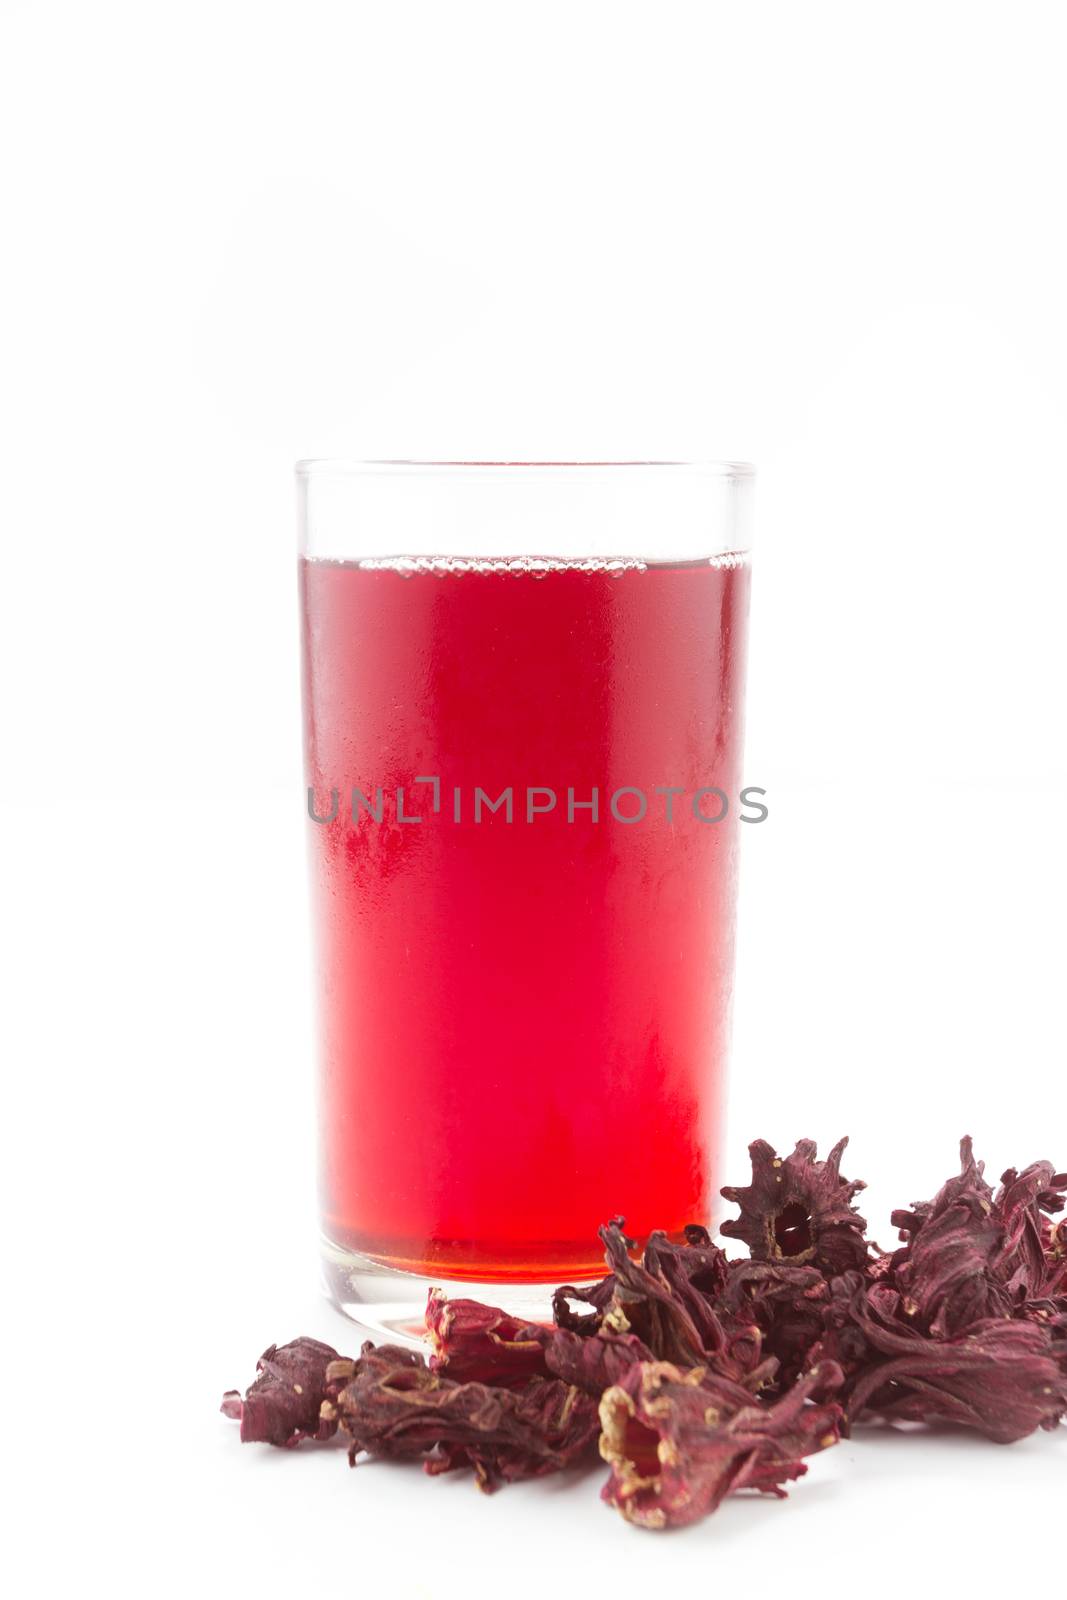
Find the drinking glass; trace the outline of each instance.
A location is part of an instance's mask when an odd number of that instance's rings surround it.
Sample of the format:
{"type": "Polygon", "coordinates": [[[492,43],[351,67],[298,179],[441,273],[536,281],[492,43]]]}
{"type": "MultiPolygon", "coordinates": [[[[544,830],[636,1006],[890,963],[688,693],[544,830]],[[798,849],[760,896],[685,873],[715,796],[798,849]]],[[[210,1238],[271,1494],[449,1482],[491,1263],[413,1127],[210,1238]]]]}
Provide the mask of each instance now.
{"type": "Polygon", "coordinates": [[[430,1283],[532,1316],[543,1315],[555,1286],[593,1280],[604,1268],[597,1227],[620,1215],[632,1239],[710,1221],[716,1189],[731,994],[739,822],[759,817],[740,773],[752,469],[741,463],[373,463],[311,461],[298,464],[307,808],[319,1019],[321,1212],[326,1283],[335,1303],[362,1322],[397,1333],[419,1324],[430,1283]]]}

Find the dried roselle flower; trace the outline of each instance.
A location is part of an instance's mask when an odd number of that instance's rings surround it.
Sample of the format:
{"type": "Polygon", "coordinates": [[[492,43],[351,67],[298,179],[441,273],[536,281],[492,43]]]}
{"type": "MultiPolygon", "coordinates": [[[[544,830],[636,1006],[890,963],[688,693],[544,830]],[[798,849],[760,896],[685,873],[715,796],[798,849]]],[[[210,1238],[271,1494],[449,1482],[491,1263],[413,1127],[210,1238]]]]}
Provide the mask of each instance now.
{"type": "Polygon", "coordinates": [[[471,1300],[449,1300],[438,1290],[430,1290],[425,1321],[431,1346],[430,1369],[458,1381],[476,1381],[512,1388],[535,1376],[554,1376],[596,1398],[637,1361],[654,1359],[650,1350],[632,1333],[616,1333],[610,1325],[591,1333],[579,1334],[564,1328],[525,1324],[499,1310],[471,1300]]]}
{"type": "Polygon", "coordinates": [[[433,1475],[470,1466],[480,1488],[489,1493],[504,1484],[549,1475],[584,1461],[594,1460],[599,1429],[596,1399],[554,1379],[532,1379],[521,1391],[515,1391],[515,1407],[508,1416],[505,1437],[498,1443],[472,1442],[444,1437],[424,1464],[425,1470],[433,1475]]]}
{"type": "MultiPolygon", "coordinates": [[[[685,1227],[685,1244],[676,1244],[662,1231],[655,1231],[649,1237],[643,1257],[643,1267],[679,1297],[696,1305],[696,1296],[712,1298],[723,1286],[728,1266],[724,1253],[712,1242],[707,1229],[700,1225],[692,1224],[685,1227]]],[[[613,1270],[596,1284],[581,1289],[568,1285],[556,1290],[553,1299],[555,1323],[561,1328],[580,1334],[591,1334],[597,1331],[614,1303],[618,1283],[613,1270]],[[574,1312],[571,1302],[586,1303],[594,1309],[588,1315],[574,1312]]],[[[605,1246],[609,1268],[622,1259],[632,1267],[629,1253],[636,1243],[625,1235],[625,1219],[617,1217],[599,1231],[605,1246]]],[[[629,1272],[629,1291],[633,1290],[632,1276],[629,1272]]]]}
{"type": "MultiPolygon", "coordinates": [[[[729,1329],[746,1330],[753,1341],[753,1366],[757,1356],[772,1369],[768,1375],[779,1391],[786,1389],[809,1364],[809,1352],[824,1330],[824,1310],[830,1294],[827,1278],[815,1267],[744,1259],[731,1262],[727,1283],[717,1303],[720,1315],[729,1329]]],[[[738,1347],[735,1333],[735,1355],[738,1347]]]]}
{"type": "Polygon", "coordinates": [[[781,1305],[793,1306],[798,1304],[818,1306],[828,1295],[828,1280],[817,1268],[742,1258],[730,1263],[730,1272],[719,1303],[733,1310],[749,1307],[755,1314],[763,1315],[765,1307],[781,1305]]]}
{"type": "Polygon", "coordinates": [[[339,1360],[333,1347],[307,1337],[301,1337],[281,1347],[271,1345],[257,1361],[257,1375],[243,1401],[238,1391],[229,1391],[223,1398],[221,1409],[224,1415],[241,1422],[241,1442],[264,1442],[279,1446],[294,1446],[306,1437],[324,1439],[333,1435],[336,1425],[320,1417],[320,1410],[330,1391],[330,1367],[339,1360]]]}
{"type": "MultiPolygon", "coordinates": [[[[556,1326],[578,1334],[587,1335],[597,1332],[611,1307],[616,1285],[614,1275],[610,1270],[598,1283],[580,1288],[572,1285],[561,1286],[553,1293],[553,1314],[556,1326]],[[589,1314],[580,1314],[573,1310],[572,1302],[588,1304],[593,1308],[589,1314]]],[[[636,1242],[624,1234],[625,1218],[616,1215],[606,1226],[608,1230],[618,1237],[624,1253],[636,1247],[636,1242]]],[[[605,1235],[603,1227],[597,1231],[603,1242],[605,1235]]],[[[607,1265],[611,1266],[611,1256],[609,1251],[607,1265]]]]}
{"type": "Polygon", "coordinates": [[[530,1378],[522,1388],[510,1389],[474,1382],[458,1383],[427,1367],[416,1352],[394,1346],[375,1347],[367,1342],[333,1403],[340,1428],[351,1438],[350,1462],[362,1451],[385,1458],[419,1460],[431,1474],[469,1466],[483,1489],[491,1490],[502,1483],[554,1472],[591,1453],[598,1433],[596,1405],[588,1396],[554,1378],[530,1378]]]}
{"type": "Polygon", "coordinates": [[[635,1332],[657,1359],[672,1360],[683,1366],[695,1366],[701,1361],[704,1349],[701,1334],[686,1304],[665,1279],[631,1258],[627,1247],[629,1243],[618,1220],[599,1229],[611,1271],[612,1291],[610,1303],[602,1313],[600,1325],[618,1333],[635,1332]]]}
{"type": "MultiPolygon", "coordinates": [[[[672,1360],[683,1366],[708,1365],[756,1392],[772,1375],[775,1365],[762,1351],[762,1334],[748,1313],[723,1318],[718,1311],[731,1266],[703,1227],[693,1225],[686,1229],[686,1244],[677,1244],[660,1231],[651,1233],[641,1263],[632,1259],[622,1219],[618,1218],[599,1230],[611,1272],[591,1289],[578,1290],[570,1286],[557,1292],[553,1306],[559,1329],[584,1337],[633,1335],[644,1347],[649,1358],[672,1360]],[[588,1315],[574,1313],[571,1300],[583,1301],[594,1308],[588,1315]]],[[[598,1352],[590,1360],[602,1360],[598,1352]]]]}
{"type": "Polygon", "coordinates": [[[613,1305],[623,1310],[632,1326],[636,1307],[643,1303],[651,1325],[660,1331],[650,1342],[659,1358],[676,1359],[670,1347],[673,1340],[681,1340],[677,1354],[691,1341],[693,1358],[698,1359],[723,1347],[723,1331],[710,1297],[720,1288],[725,1275],[725,1256],[709,1242],[699,1246],[675,1246],[662,1231],[654,1231],[649,1237],[639,1268],[628,1258],[622,1261],[617,1234],[606,1240],[616,1281],[613,1305]]]}
{"type": "Polygon", "coordinates": [[[690,1225],[685,1228],[686,1244],[673,1243],[666,1234],[658,1230],[650,1234],[643,1256],[643,1264],[647,1270],[661,1277],[691,1305],[696,1305],[698,1296],[713,1299],[724,1289],[729,1269],[729,1263],[723,1251],[713,1243],[706,1228],[696,1225],[690,1225]]]}
{"type": "Polygon", "coordinates": [[[1067,1217],[1057,1225],[1048,1225],[1045,1231],[1044,1246],[1048,1291],[1051,1295],[1067,1298],[1067,1217]]]}
{"type": "Polygon", "coordinates": [[[1004,1173],[994,1203],[995,1213],[1004,1230],[1004,1238],[995,1269],[1011,1297],[1020,1300],[1038,1299],[1055,1292],[1063,1274],[1049,1256],[1049,1244],[1053,1233],[1048,1218],[1063,1209],[1067,1190],[1067,1174],[1057,1174],[1049,1161],[1032,1163],[1020,1173],[1013,1168],[1004,1173]]]}
{"type": "Polygon", "coordinates": [[[621,1381],[634,1365],[655,1359],[647,1348],[633,1333],[615,1334],[608,1327],[593,1336],[583,1336],[564,1329],[551,1330],[544,1347],[544,1356],[548,1370],[563,1381],[598,1399],[605,1389],[621,1381]]]}
{"type": "Polygon", "coordinates": [[[996,1319],[977,1325],[958,1340],[932,1343],[889,1361],[880,1369],[865,1374],[853,1392],[850,1409],[853,1416],[866,1410],[889,1418],[952,1423],[976,1429],[994,1442],[1010,1443],[1028,1436],[1038,1428],[1054,1428],[1067,1411],[1067,1376],[1054,1359],[1047,1333],[1032,1322],[1009,1319],[996,1319]]]}
{"type": "Polygon", "coordinates": [[[721,1276],[720,1254],[709,1245],[674,1247],[663,1233],[652,1233],[641,1264],[630,1259],[620,1226],[613,1224],[600,1230],[612,1271],[613,1289],[611,1304],[602,1317],[601,1332],[634,1333],[657,1360],[667,1360],[684,1367],[705,1365],[731,1380],[743,1382],[755,1392],[774,1370],[763,1361],[758,1334],[749,1319],[740,1326],[726,1326],[710,1297],[700,1291],[686,1273],[687,1265],[693,1268],[695,1278],[705,1271],[721,1276]]]}
{"type": "MultiPolygon", "coordinates": [[[[439,1291],[431,1290],[426,1316],[429,1340],[434,1350],[429,1362],[430,1369],[462,1381],[482,1381],[510,1388],[535,1376],[553,1376],[595,1398],[637,1362],[654,1359],[651,1351],[631,1332],[616,1332],[612,1324],[602,1325],[602,1313],[573,1319],[583,1327],[581,1334],[565,1326],[523,1325],[503,1312],[472,1301],[446,1301],[439,1291]]],[[[574,1295],[579,1292],[570,1287],[558,1293],[574,1295]]]]}
{"type": "Polygon", "coordinates": [[[845,1404],[850,1421],[870,1413],[890,1419],[951,1423],[975,1429],[996,1442],[1011,1443],[1042,1427],[1053,1428],[1067,1412],[1067,1363],[1061,1362],[1050,1328],[1027,1318],[992,1318],[977,1322],[957,1337],[941,1338],[917,1327],[901,1294],[888,1283],[870,1286],[856,1273],[836,1281],[827,1334],[818,1353],[839,1358],[849,1375],[845,1404]]]}
{"type": "Polygon", "coordinates": [[[1006,1216],[1035,1202],[1043,1212],[1053,1214],[1062,1211],[1067,1203],[1067,1173],[1056,1173],[1052,1164],[1047,1161],[1039,1161],[1032,1164],[1019,1173],[1012,1167],[1002,1175],[1001,1186],[996,1198],[997,1208],[1006,1216]]]}
{"type": "Polygon", "coordinates": [[[848,1139],[842,1139],[823,1162],[816,1159],[816,1145],[811,1140],[799,1140],[793,1153],[781,1159],[770,1145],[760,1139],[748,1147],[752,1165],[752,1183],[746,1187],[723,1187],[721,1194],[739,1206],[742,1215],[721,1225],[723,1235],[746,1243],[753,1259],[814,1266],[828,1276],[863,1267],[867,1259],[866,1223],[850,1202],[866,1186],[859,1180],[847,1181],[840,1176],[840,1161],[848,1139]]]}
{"type": "Polygon", "coordinates": [[[614,1276],[610,1273],[594,1285],[585,1287],[565,1285],[555,1290],[553,1296],[553,1314],[555,1323],[558,1327],[579,1335],[593,1335],[600,1327],[605,1315],[610,1308],[615,1288],[614,1276]],[[586,1304],[594,1308],[588,1313],[582,1314],[573,1309],[572,1302],[586,1304]]]}
{"type": "Polygon", "coordinates": [[[668,1362],[653,1362],[634,1367],[623,1382],[607,1390],[601,1400],[601,1453],[611,1466],[611,1475],[601,1495],[635,1525],[654,1530],[691,1523],[715,1510],[727,1494],[748,1488],[783,1496],[782,1484],[806,1472],[802,1458],[837,1442],[841,1412],[835,1402],[809,1403],[811,1393],[829,1394],[841,1380],[840,1370],[828,1362],[796,1384],[787,1396],[770,1407],[757,1404],[745,1390],[700,1368],[684,1370],[668,1362]]]}
{"type": "Polygon", "coordinates": [[[1067,1178],[1045,1161],[1005,1172],[995,1194],[966,1139],[958,1172],[931,1200],[893,1214],[903,1243],[891,1254],[868,1245],[852,1198],[864,1185],[840,1178],[841,1141],[821,1163],[810,1140],[782,1160],[762,1141],[751,1146],[753,1177],[748,1188],[723,1190],[742,1213],[722,1231],[749,1244],[751,1259],[729,1261],[700,1226],[686,1229],[684,1243],[652,1232],[640,1261],[619,1217],[601,1231],[609,1271],[597,1285],[557,1291],[554,1326],[528,1325],[496,1308],[431,1292],[426,1315],[430,1362],[408,1349],[367,1344],[355,1361],[310,1338],[265,1351],[246,1397],[228,1392],[221,1409],[241,1422],[241,1438],[283,1445],[347,1435],[350,1461],[362,1453],[420,1461],[431,1474],[469,1468],[483,1489],[560,1470],[591,1455],[597,1436],[613,1470],[603,1496],[640,1526],[657,1527],[693,1521],[740,1487],[782,1494],[782,1484],[806,1471],[802,1461],[857,1418],[953,1423],[1006,1443],[1067,1417],[1067,1221],[1052,1221],[1067,1199],[1067,1178]]]}
{"type": "Polygon", "coordinates": [[[960,1142],[960,1172],[945,1183],[932,1201],[916,1203],[910,1210],[897,1210],[892,1213],[891,1221],[908,1245],[912,1244],[922,1227],[933,1217],[946,1211],[960,1202],[991,1214],[994,1192],[984,1177],[984,1163],[974,1160],[972,1139],[966,1135],[960,1142]]]}
{"type": "Polygon", "coordinates": [[[438,1289],[430,1289],[425,1317],[427,1336],[431,1349],[429,1368],[459,1382],[474,1381],[510,1387],[536,1375],[547,1376],[543,1345],[551,1330],[527,1325],[499,1309],[466,1298],[449,1299],[438,1289]]]}
{"type": "Polygon", "coordinates": [[[1062,1208],[1067,1177],[1057,1175],[1049,1162],[1035,1163],[1021,1173],[1009,1168],[996,1195],[985,1180],[983,1164],[975,1161],[970,1138],[961,1141],[961,1172],[942,1187],[935,1200],[892,1215],[906,1243],[892,1258],[892,1278],[903,1295],[906,1312],[925,1330],[948,1338],[989,1317],[1010,1315],[1048,1294],[1055,1279],[1045,1246],[1049,1231],[1045,1214],[1062,1208]]]}
{"type": "Polygon", "coordinates": [[[894,1212],[892,1221],[899,1227],[907,1245],[892,1258],[892,1281],[902,1294],[905,1313],[921,1328],[940,1337],[950,1338],[978,1320],[1007,1313],[1011,1306],[992,1270],[1004,1243],[1005,1231],[995,1211],[993,1192],[985,1181],[983,1164],[975,1161],[969,1137],[961,1142],[961,1172],[945,1184],[933,1201],[914,1207],[911,1212],[894,1212]]]}
{"type": "MultiPolygon", "coordinates": [[[[880,1352],[870,1343],[865,1330],[863,1312],[867,1295],[882,1282],[881,1278],[872,1279],[854,1271],[833,1279],[829,1285],[829,1297],[823,1308],[823,1331],[809,1351],[810,1364],[829,1359],[837,1363],[845,1375],[845,1383],[841,1399],[846,1413],[846,1423],[850,1416],[848,1397],[862,1373],[881,1359],[880,1352]]],[[[882,1256],[879,1264],[890,1259],[882,1256]]]]}
{"type": "Polygon", "coordinates": [[[1046,1330],[1051,1341],[1050,1354],[1059,1364],[1067,1376],[1067,1294],[1027,1302],[1020,1312],[1020,1319],[1032,1322],[1046,1330]]]}

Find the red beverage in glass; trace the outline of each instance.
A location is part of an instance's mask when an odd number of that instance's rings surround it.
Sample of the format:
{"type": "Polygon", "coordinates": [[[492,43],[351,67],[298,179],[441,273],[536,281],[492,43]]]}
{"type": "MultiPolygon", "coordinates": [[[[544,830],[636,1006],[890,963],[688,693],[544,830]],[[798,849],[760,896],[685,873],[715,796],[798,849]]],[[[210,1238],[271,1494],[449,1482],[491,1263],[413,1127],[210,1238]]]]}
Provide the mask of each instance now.
{"type": "Polygon", "coordinates": [[[322,1208],[326,1238],[339,1249],[433,1278],[521,1282],[573,1280],[601,1273],[597,1225],[620,1213],[634,1237],[710,1218],[732,977],[744,647],[750,569],[740,556],[682,562],[511,562],[302,560],[307,775],[322,1039],[322,1208]]]}

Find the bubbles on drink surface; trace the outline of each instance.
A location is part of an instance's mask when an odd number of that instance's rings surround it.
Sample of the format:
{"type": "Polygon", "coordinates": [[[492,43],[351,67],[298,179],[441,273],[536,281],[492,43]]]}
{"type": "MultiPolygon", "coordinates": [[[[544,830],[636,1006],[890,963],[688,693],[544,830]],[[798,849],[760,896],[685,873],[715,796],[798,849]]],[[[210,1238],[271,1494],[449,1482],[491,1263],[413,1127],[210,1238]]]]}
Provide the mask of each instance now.
{"type": "MultiPolygon", "coordinates": [[[[426,574],[441,577],[471,574],[488,575],[503,574],[540,579],[554,573],[577,572],[620,577],[627,573],[645,573],[650,566],[672,564],[633,557],[596,557],[574,558],[519,556],[493,558],[445,556],[398,556],[366,558],[356,563],[361,571],[390,571],[404,577],[426,574]]],[[[721,569],[730,569],[744,565],[748,559],[744,553],[728,552],[707,557],[707,565],[721,569]]]]}
{"type": "Polygon", "coordinates": [[[637,558],[564,558],[523,556],[490,558],[439,556],[366,558],[357,563],[360,569],[366,571],[393,571],[402,576],[425,574],[441,577],[466,574],[528,576],[541,579],[551,573],[570,571],[601,573],[617,576],[630,571],[645,571],[648,563],[637,558]]]}

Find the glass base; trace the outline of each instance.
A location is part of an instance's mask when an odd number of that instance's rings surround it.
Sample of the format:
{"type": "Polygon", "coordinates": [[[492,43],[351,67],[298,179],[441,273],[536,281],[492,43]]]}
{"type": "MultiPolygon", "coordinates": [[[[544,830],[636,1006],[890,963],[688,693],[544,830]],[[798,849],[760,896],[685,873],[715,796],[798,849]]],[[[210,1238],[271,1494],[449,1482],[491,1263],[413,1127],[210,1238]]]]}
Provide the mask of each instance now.
{"type": "MultiPolygon", "coordinates": [[[[329,1298],[342,1313],[377,1336],[403,1344],[422,1347],[428,1291],[439,1288],[451,1298],[473,1298],[530,1323],[552,1323],[552,1296],[562,1282],[528,1283],[458,1281],[406,1272],[340,1248],[324,1238],[321,1243],[324,1285],[329,1298]]],[[[582,1279],[574,1287],[590,1287],[597,1279],[582,1279]]]]}

